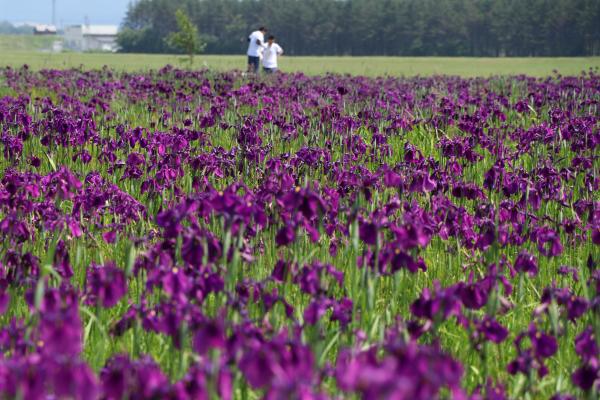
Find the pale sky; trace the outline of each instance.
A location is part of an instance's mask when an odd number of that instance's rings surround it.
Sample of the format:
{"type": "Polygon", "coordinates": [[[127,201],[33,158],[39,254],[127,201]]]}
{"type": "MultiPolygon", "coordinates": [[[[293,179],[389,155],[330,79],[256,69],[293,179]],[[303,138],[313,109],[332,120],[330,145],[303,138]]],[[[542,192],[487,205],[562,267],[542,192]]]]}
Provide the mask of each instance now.
{"type": "MultiPolygon", "coordinates": [[[[119,25],[122,21],[126,13],[127,7],[131,0],[56,0],[56,22],[59,27],[66,25],[83,23],[87,15],[90,24],[110,24],[119,25]]],[[[22,22],[31,22],[45,24],[50,24],[52,19],[52,0],[0,0],[0,21],[5,20],[15,23],[22,22]]]]}

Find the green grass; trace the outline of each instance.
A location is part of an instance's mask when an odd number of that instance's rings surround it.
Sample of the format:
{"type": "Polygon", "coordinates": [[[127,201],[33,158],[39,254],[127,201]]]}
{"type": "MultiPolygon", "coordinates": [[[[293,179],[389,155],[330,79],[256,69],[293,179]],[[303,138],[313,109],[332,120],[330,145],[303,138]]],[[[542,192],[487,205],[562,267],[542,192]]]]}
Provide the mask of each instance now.
{"type": "MultiPolygon", "coordinates": [[[[440,57],[301,57],[283,56],[280,61],[281,70],[289,72],[302,72],[313,75],[331,72],[335,73],[372,76],[390,75],[395,76],[433,75],[438,74],[458,75],[468,77],[480,76],[524,74],[534,76],[547,76],[557,70],[564,75],[575,75],[590,68],[600,68],[600,57],[578,58],[462,58],[440,57]]],[[[28,51],[5,50],[0,40],[0,50],[2,54],[0,65],[16,67],[26,64],[36,70],[47,68],[69,68],[82,66],[86,69],[96,69],[106,65],[116,70],[133,71],[156,69],[168,64],[179,66],[187,66],[182,61],[182,57],[174,55],[82,53],[60,53],[56,54],[28,51]]],[[[218,70],[246,69],[246,58],[242,55],[200,55],[195,58],[193,68],[201,68],[205,67],[218,70]]]]}
{"type": "Polygon", "coordinates": [[[57,40],[61,40],[61,38],[57,36],[45,36],[23,35],[0,35],[0,53],[3,61],[9,58],[12,52],[31,52],[51,49],[53,42],[57,40]]]}

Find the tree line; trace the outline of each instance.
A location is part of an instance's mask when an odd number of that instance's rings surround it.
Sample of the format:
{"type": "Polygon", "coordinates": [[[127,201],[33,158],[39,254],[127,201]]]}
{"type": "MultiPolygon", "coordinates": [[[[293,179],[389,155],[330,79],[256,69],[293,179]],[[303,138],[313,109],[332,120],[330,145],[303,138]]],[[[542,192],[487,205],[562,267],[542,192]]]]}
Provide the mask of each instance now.
{"type": "Polygon", "coordinates": [[[212,54],[237,54],[246,51],[248,33],[262,25],[267,26],[290,55],[418,56],[580,56],[600,55],[600,0],[296,0],[139,0],[130,4],[118,41],[123,52],[169,53],[178,51],[165,38],[177,29],[176,11],[183,10],[197,28],[206,45],[205,52],[212,54]]]}
{"type": "Polygon", "coordinates": [[[29,25],[24,25],[16,26],[11,23],[7,21],[0,21],[0,34],[5,35],[31,35],[33,32],[33,26],[29,25]]]}

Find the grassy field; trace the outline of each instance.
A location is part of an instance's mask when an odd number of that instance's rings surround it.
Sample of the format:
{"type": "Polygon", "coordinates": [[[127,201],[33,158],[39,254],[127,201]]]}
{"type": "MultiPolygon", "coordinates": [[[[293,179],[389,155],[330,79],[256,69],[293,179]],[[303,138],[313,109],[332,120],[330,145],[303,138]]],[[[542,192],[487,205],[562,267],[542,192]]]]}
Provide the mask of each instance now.
{"type": "Polygon", "coordinates": [[[23,35],[0,35],[0,52],[3,62],[11,52],[36,52],[51,49],[53,41],[60,39],[55,36],[45,36],[23,35]]]}
{"type": "MultiPolygon", "coordinates": [[[[438,74],[457,75],[468,77],[479,76],[526,74],[533,76],[546,76],[552,74],[555,69],[564,75],[574,75],[590,68],[600,68],[600,57],[580,58],[460,58],[438,57],[290,57],[281,57],[280,66],[283,71],[292,72],[302,71],[310,75],[322,74],[329,72],[347,74],[373,76],[389,75],[396,76],[434,75],[438,74]]],[[[3,50],[0,45],[1,58],[0,65],[16,67],[26,64],[36,70],[47,68],[68,68],[82,66],[87,69],[100,68],[105,65],[119,70],[134,71],[156,69],[168,64],[183,66],[182,57],[173,55],[127,54],[61,53],[57,54],[28,51],[3,50]]],[[[194,68],[204,67],[219,70],[244,69],[246,61],[244,55],[200,55],[195,58],[194,68]]]]}

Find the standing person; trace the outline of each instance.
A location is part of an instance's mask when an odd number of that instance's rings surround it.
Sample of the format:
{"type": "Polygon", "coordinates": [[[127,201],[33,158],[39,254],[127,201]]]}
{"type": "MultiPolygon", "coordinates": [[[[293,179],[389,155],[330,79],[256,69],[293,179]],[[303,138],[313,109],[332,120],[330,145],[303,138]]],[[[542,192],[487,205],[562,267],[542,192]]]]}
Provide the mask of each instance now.
{"type": "Polygon", "coordinates": [[[267,31],[266,27],[260,27],[259,29],[251,33],[248,39],[249,44],[247,52],[248,58],[248,73],[258,73],[260,61],[261,52],[265,46],[264,39],[264,35],[267,31]]]}
{"type": "Polygon", "coordinates": [[[275,73],[278,69],[278,56],[281,56],[283,54],[283,50],[275,41],[275,37],[272,35],[268,37],[268,42],[263,50],[263,68],[266,73],[275,73]]]}

